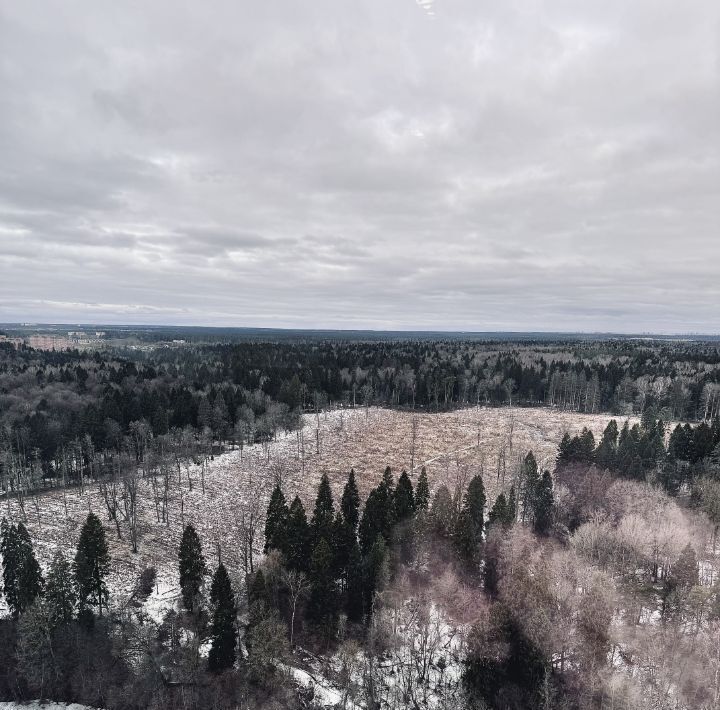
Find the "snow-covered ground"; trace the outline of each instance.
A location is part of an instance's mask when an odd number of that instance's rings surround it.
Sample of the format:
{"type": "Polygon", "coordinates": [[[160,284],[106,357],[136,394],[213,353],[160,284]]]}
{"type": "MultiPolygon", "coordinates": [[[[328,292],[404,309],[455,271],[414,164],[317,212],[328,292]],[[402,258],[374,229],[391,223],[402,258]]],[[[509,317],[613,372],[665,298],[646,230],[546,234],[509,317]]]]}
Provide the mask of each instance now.
{"type": "Polygon", "coordinates": [[[80,705],[75,703],[65,704],[67,703],[44,702],[39,700],[35,700],[21,703],[11,702],[0,702],[0,710],[97,710],[88,706],[80,705]]]}
{"type": "MultiPolygon", "coordinates": [[[[243,515],[248,516],[254,503],[260,517],[255,547],[257,556],[262,549],[263,517],[273,484],[280,479],[289,500],[297,493],[310,510],[321,474],[327,473],[338,498],[350,469],[354,467],[362,497],[377,483],[388,464],[397,473],[414,465],[413,479],[425,463],[432,488],[443,481],[453,485],[457,475],[484,471],[489,502],[526,452],[532,448],[541,465],[552,466],[558,442],[565,431],[577,432],[586,425],[598,436],[610,418],[604,415],[585,415],[546,409],[480,407],[440,414],[403,412],[374,408],[340,409],[304,416],[302,430],[281,435],[265,446],[258,444],[219,455],[205,465],[193,464],[171,474],[168,522],[158,522],[150,480],[140,480],[139,505],[139,551],[132,554],[126,524],[120,523],[121,539],[108,515],[99,486],[91,485],[78,489],[49,491],[25,502],[25,523],[29,529],[41,564],[46,568],[58,548],[72,559],[82,523],[91,509],[105,522],[113,562],[109,583],[113,606],[121,609],[133,594],[140,571],[148,565],[157,569],[157,589],[143,607],[156,620],[177,602],[179,594],[177,575],[177,549],[184,525],[191,522],[199,532],[209,567],[215,567],[220,553],[238,591],[242,586],[244,571],[240,539],[243,515]],[[413,457],[412,421],[418,424],[413,457]]],[[[0,501],[1,514],[16,520],[24,518],[16,500],[0,501]]]]}

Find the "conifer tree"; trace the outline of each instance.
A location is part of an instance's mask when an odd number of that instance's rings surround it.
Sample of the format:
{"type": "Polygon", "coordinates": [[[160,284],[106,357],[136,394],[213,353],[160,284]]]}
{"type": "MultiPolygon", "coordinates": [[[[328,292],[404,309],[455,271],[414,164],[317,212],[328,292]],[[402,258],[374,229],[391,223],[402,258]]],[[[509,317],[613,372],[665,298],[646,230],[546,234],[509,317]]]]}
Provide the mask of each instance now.
{"type": "Polygon", "coordinates": [[[427,477],[426,468],[423,466],[421,470],[415,492],[415,501],[416,509],[419,511],[428,509],[430,496],[428,481],[427,477]]]}
{"type": "Polygon", "coordinates": [[[432,524],[436,533],[443,537],[449,537],[453,532],[455,525],[455,511],[451,495],[448,488],[443,484],[438,487],[435,493],[430,511],[430,515],[432,524]]]}
{"type": "Polygon", "coordinates": [[[356,541],[351,549],[348,562],[347,575],[345,611],[350,622],[358,623],[362,620],[363,614],[363,585],[364,581],[362,556],[357,541],[356,541]]]}
{"type": "Polygon", "coordinates": [[[210,598],[213,611],[211,634],[212,639],[208,659],[208,667],[211,672],[218,673],[233,667],[236,656],[237,635],[236,620],[237,613],[234,595],[229,576],[221,561],[213,577],[211,588],[210,598]]]}
{"type": "Polygon", "coordinates": [[[308,609],[309,617],[319,626],[324,627],[325,631],[329,632],[335,615],[336,607],[336,584],[334,576],[334,556],[330,545],[326,538],[321,537],[313,550],[310,569],[311,588],[308,609]]]}
{"type": "Polygon", "coordinates": [[[104,529],[100,520],[94,513],[90,513],[81,531],[74,563],[74,574],[77,586],[78,603],[83,610],[89,604],[97,607],[101,615],[103,606],[107,602],[108,592],[105,580],[110,570],[110,557],[104,529]]]}
{"type": "Polygon", "coordinates": [[[366,568],[364,590],[364,606],[368,621],[372,613],[374,598],[377,591],[381,591],[384,586],[387,575],[387,547],[384,539],[382,535],[378,535],[371,548],[366,561],[366,568]]]}
{"type": "Polygon", "coordinates": [[[478,549],[481,542],[484,526],[484,508],[486,500],[482,478],[478,475],[472,478],[463,499],[463,504],[455,528],[454,539],[457,550],[461,557],[468,562],[477,561],[478,549]]]}
{"type": "Polygon", "coordinates": [[[616,463],[618,440],[619,431],[616,420],[612,418],[605,429],[602,438],[595,453],[595,460],[599,466],[611,470],[615,469],[616,463]]]}
{"type": "Polygon", "coordinates": [[[501,492],[496,499],[494,504],[488,515],[487,526],[488,528],[494,524],[506,525],[508,514],[508,507],[504,493],[501,492]]]}
{"type": "Polygon", "coordinates": [[[359,528],[359,536],[361,549],[364,555],[368,554],[377,536],[383,534],[384,523],[384,519],[386,512],[384,501],[384,497],[379,488],[374,488],[370,492],[364,506],[359,528]]]}
{"type": "Polygon", "coordinates": [[[288,569],[300,572],[307,572],[309,568],[310,546],[310,530],[307,520],[305,510],[300,498],[296,496],[290,505],[287,524],[285,547],[283,551],[288,569]]]}
{"type": "Polygon", "coordinates": [[[184,607],[191,612],[196,610],[197,602],[204,576],[208,574],[199,537],[193,526],[189,524],[184,528],[179,550],[179,578],[184,607]]]}
{"type": "Polygon", "coordinates": [[[395,498],[395,490],[394,481],[391,469],[388,465],[383,474],[381,482],[377,488],[378,493],[379,511],[379,517],[381,521],[381,530],[386,542],[391,541],[392,531],[396,521],[395,498]]]}
{"type": "Polygon", "coordinates": [[[4,517],[0,525],[0,553],[3,565],[3,590],[7,604],[16,618],[19,612],[19,599],[18,578],[20,565],[18,547],[17,530],[14,524],[9,524],[4,517]]]}
{"type": "Polygon", "coordinates": [[[333,499],[329,479],[326,473],[323,473],[318,489],[313,515],[311,522],[311,529],[313,548],[316,547],[321,539],[325,539],[329,545],[332,544],[334,519],[335,517],[333,499]]]}
{"type": "Polygon", "coordinates": [[[23,523],[19,522],[17,526],[17,532],[19,563],[18,574],[19,608],[20,613],[29,608],[38,596],[42,595],[44,588],[44,582],[40,567],[35,556],[31,539],[29,534],[23,523]]]}
{"type": "Polygon", "coordinates": [[[31,540],[27,530],[22,522],[16,526],[3,521],[0,527],[0,551],[3,561],[3,586],[7,603],[15,619],[29,608],[37,597],[43,593],[43,580],[40,568],[35,557],[31,540]]]}
{"type": "Polygon", "coordinates": [[[540,479],[534,499],[533,511],[534,515],[534,526],[535,532],[541,535],[546,535],[552,526],[554,515],[554,499],[552,481],[550,473],[546,469],[540,479]]]}
{"type": "Polygon", "coordinates": [[[279,484],[274,487],[272,492],[266,516],[264,553],[274,549],[281,550],[285,549],[289,511],[286,502],[285,497],[279,484]]]}
{"type": "MultiPolygon", "coordinates": [[[[538,466],[536,460],[532,451],[529,451],[523,462],[521,472],[522,517],[523,522],[533,506],[533,500],[539,478],[538,466]]],[[[563,455],[561,452],[561,459],[563,455]]]]}
{"type": "Polygon", "coordinates": [[[71,565],[61,552],[57,551],[53,559],[48,572],[44,597],[50,622],[55,627],[67,624],[72,620],[77,602],[77,595],[73,580],[71,565]]]}
{"type": "Polygon", "coordinates": [[[509,495],[507,501],[507,514],[508,524],[512,526],[515,522],[517,517],[517,506],[515,489],[514,485],[511,485],[509,495]]]}
{"type": "Polygon", "coordinates": [[[395,506],[395,516],[397,523],[412,517],[415,511],[415,499],[412,484],[406,472],[407,471],[403,471],[398,481],[394,496],[395,506]]]}
{"type": "Polygon", "coordinates": [[[354,469],[351,469],[348,479],[344,488],[341,500],[341,509],[344,521],[349,525],[353,532],[353,535],[357,533],[359,518],[360,497],[356,483],[354,469]]]}

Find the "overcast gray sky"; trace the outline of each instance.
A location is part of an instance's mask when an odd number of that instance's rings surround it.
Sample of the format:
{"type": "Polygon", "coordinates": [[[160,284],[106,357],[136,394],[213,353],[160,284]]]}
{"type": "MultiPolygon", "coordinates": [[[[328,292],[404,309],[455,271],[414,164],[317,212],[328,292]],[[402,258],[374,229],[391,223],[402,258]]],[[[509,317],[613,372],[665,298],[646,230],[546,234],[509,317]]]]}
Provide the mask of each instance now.
{"type": "Polygon", "coordinates": [[[110,322],[341,328],[720,332],[720,3],[716,0],[369,0],[154,1],[0,0],[0,321],[110,322]]]}

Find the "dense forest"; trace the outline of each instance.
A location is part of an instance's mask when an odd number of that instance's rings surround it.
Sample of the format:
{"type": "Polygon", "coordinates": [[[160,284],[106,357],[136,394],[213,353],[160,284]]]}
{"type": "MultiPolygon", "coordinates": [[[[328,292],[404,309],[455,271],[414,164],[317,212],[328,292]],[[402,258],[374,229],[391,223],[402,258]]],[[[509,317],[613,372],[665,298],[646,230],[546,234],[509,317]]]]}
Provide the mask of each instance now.
{"type": "Polygon", "coordinates": [[[715,343],[614,341],[519,343],[451,340],[357,341],[308,340],[300,342],[251,342],[154,348],[150,350],[42,351],[0,343],[0,472],[5,490],[97,477],[129,443],[138,458],[145,446],[162,444],[165,449],[192,446],[211,453],[224,443],[243,444],[272,439],[279,431],[297,428],[300,413],[331,407],[375,405],[437,411],[479,404],[554,407],[571,411],[595,413],[605,411],[621,415],[651,411],[664,420],[711,420],[720,413],[720,349],[715,343]]]}

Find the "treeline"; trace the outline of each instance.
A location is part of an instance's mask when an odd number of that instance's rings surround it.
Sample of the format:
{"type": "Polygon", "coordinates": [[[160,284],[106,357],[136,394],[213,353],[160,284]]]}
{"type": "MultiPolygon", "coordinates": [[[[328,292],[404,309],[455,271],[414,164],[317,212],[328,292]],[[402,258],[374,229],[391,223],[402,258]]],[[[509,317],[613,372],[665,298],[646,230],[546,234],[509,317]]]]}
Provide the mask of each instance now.
{"type": "Polygon", "coordinates": [[[627,420],[620,430],[615,419],[610,420],[596,446],[594,434],[585,427],[577,436],[564,435],[558,450],[558,463],[560,467],[573,463],[592,464],[633,480],[649,480],[661,484],[669,493],[674,494],[692,484],[695,480],[704,476],[716,477],[720,460],[720,417],[716,417],[710,422],[701,422],[695,426],[688,424],[677,424],[666,438],[666,426],[653,409],[647,409],[640,422],[631,426],[627,420]]]}
{"type": "Polygon", "coordinates": [[[425,341],[353,341],[261,342],[168,348],[150,351],[44,352],[0,343],[0,472],[6,489],[22,486],[19,479],[76,481],[82,476],[96,477],[128,442],[186,433],[207,440],[206,447],[267,441],[279,431],[298,427],[300,413],[329,407],[374,405],[419,408],[430,412],[471,405],[543,405],[584,412],[612,411],[621,415],[655,410],[662,419],[711,420],[720,414],[720,359],[717,346],[708,344],[640,344],[623,341],[543,344],[425,341]]]}

